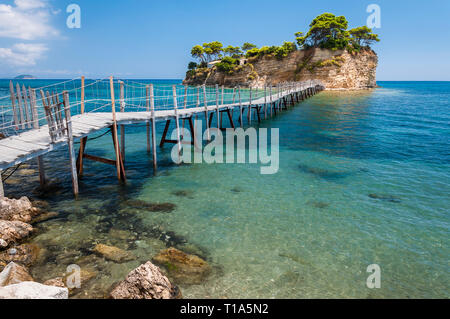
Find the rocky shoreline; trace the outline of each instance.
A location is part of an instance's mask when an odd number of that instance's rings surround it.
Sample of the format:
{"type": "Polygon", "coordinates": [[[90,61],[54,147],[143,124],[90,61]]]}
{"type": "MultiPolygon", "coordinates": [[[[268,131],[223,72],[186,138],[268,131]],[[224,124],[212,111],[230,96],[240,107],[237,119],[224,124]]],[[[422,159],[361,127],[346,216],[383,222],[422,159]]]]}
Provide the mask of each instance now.
{"type": "MultiPolygon", "coordinates": [[[[41,245],[40,237],[46,236],[46,221],[56,220],[60,214],[50,211],[48,203],[41,201],[30,201],[26,196],[16,200],[4,197],[0,199],[0,299],[49,299],[87,298],[140,299],[165,299],[182,298],[181,290],[175,284],[189,285],[202,283],[211,273],[212,267],[200,256],[182,251],[172,246],[188,247],[185,241],[175,234],[154,228],[135,235],[124,229],[108,227],[104,230],[99,222],[100,231],[105,234],[93,247],[79,247],[72,252],[70,247],[56,248],[50,240],[41,245]],[[112,284],[107,288],[98,282],[111,271],[104,268],[113,268],[119,266],[130,267],[124,279],[112,284]],[[147,252],[137,256],[126,249],[131,241],[132,247],[142,245],[142,236],[149,240],[161,242],[151,249],[152,253],[146,256],[147,252]],[[51,270],[48,274],[42,274],[42,269],[51,270]],[[59,272],[60,276],[52,277],[59,272]]],[[[127,218],[134,219],[130,212],[137,209],[153,212],[156,210],[167,213],[173,209],[174,205],[159,203],[155,204],[134,200],[121,209],[128,211],[127,218]]],[[[72,231],[69,223],[67,231],[72,231]]],[[[63,240],[59,246],[65,246],[63,240]]]]}

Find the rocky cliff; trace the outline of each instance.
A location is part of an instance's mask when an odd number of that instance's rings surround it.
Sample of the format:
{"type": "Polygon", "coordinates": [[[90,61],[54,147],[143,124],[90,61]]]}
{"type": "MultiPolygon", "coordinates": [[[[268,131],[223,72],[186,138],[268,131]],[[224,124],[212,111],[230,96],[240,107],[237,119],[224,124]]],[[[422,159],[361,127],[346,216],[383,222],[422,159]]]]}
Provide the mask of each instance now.
{"type": "Polygon", "coordinates": [[[259,57],[250,58],[244,61],[231,72],[221,72],[215,67],[208,69],[199,69],[187,74],[184,84],[189,85],[212,85],[216,84],[228,86],[240,85],[246,87],[262,87],[266,84],[276,85],[278,83],[288,81],[302,81],[314,79],[321,80],[327,89],[364,89],[376,87],[376,71],[378,60],[376,53],[368,48],[358,53],[350,53],[346,51],[336,51],[312,48],[314,49],[294,51],[284,58],[280,59],[270,55],[259,57]]]}

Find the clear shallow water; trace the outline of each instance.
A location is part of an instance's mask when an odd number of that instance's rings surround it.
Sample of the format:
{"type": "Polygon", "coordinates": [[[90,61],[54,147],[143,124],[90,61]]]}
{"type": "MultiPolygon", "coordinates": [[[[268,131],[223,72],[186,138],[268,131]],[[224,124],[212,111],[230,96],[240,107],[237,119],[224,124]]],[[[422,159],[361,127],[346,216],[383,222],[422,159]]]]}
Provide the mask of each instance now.
{"type": "MultiPolygon", "coordinates": [[[[60,218],[38,224],[38,232],[32,241],[48,248],[44,258],[32,270],[37,279],[49,279],[61,273],[67,264],[77,262],[88,254],[96,242],[111,244],[133,252],[138,260],[123,264],[95,260],[88,262],[99,274],[78,297],[98,297],[114,282],[122,279],[134,267],[147,260],[169,244],[200,254],[214,267],[213,274],[201,285],[181,286],[184,297],[247,298],[253,297],[300,298],[368,298],[449,297],[449,258],[450,126],[450,82],[379,82],[381,88],[368,92],[324,92],[271,119],[263,121],[259,127],[280,127],[280,171],[274,175],[259,175],[259,165],[200,164],[175,166],[169,161],[170,146],[159,153],[159,173],[155,178],[151,169],[151,159],[146,152],[145,127],[127,127],[127,170],[129,184],[118,187],[113,167],[87,162],[86,175],[81,184],[82,196],[73,202],[66,149],[45,157],[49,175],[63,187],[59,194],[47,197],[53,210],[61,212],[60,218]],[[126,199],[176,203],[177,207],[172,213],[152,213],[120,205],[126,199]],[[382,289],[366,289],[367,266],[374,263],[380,264],[382,272],[382,289]],[[128,230],[129,238],[119,239],[110,236],[110,228],[128,230]],[[175,191],[185,191],[185,196],[179,196],[175,191]]],[[[93,155],[112,156],[111,136],[106,136],[87,144],[93,155]]],[[[5,190],[14,195],[27,194],[34,187],[14,175],[5,190]]]]}

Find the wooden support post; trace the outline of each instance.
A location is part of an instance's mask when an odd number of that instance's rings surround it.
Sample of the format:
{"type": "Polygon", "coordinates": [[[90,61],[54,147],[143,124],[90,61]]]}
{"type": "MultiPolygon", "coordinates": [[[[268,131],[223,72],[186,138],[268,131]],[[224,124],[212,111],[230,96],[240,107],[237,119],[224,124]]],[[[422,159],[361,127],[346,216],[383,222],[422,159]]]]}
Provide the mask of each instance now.
{"type": "Polygon", "coordinates": [[[116,160],[116,167],[118,180],[121,181],[125,182],[126,180],[122,159],[120,151],[120,147],[117,134],[117,122],[115,106],[114,84],[114,80],[112,76],[110,78],[110,83],[111,101],[113,121],[112,130],[112,135],[114,144],[116,160]]]}
{"type": "Polygon", "coordinates": [[[27,128],[31,128],[32,127],[31,125],[32,119],[30,111],[31,109],[31,97],[29,96],[25,87],[25,85],[22,86],[22,90],[24,105],[25,116],[26,120],[27,128]]]}
{"type": "Polygon", "coordinates": [[[80,109],[80,113],[83,114],[84,114],[85,110],[85,78],[83,75],[81,78],[81,94],[80,109]]]}
{"type": "MultiPolygon", "coordinates": [[[[222,84],[221,97],[221,107],[224,107],[224,87],[222,84]]],[[[220,117],[220,127],[223,128],[222,121],[223,116],[221,112],[220,117]]]]}
{"type": "Polygon", "coordinates": [[[181,154],[181,146],[180,129],[179,124],[178,109],[177,96],[176,85],[173,85],[172,88],[173,94],[174,112],[175,113],[176,129],[177,139],[178,153],[179,157],[181,154]]]}
{"type": "Polygon", "coordinates": [[[10,83],[10,92],[12,105],[13,115],[14,119],[15,129],[18,130],[18,118],[16,106],[15,101],[16,103],[16,98],[14,90],[13,82],[11,80],[10,83]]]}
{"type": "Polygon", "coordinates": [[[5,196],[3,184],[2,177],[2,170],[0,170],[0,198],[1,198],[5,196]]]}
{"type": "Polygon", "coordinates": [[[248,119],[248,123],[252,122],[251,121],[251,117],[252,103],[252,87],[250,87],[249,98],[248,114],[247,115],[248,119]]]}
{"type": "Polygon", "coordinates": [[[267,119],[267,84],[265,84],[264,87],[264,107],[265,119],[267,119]]]}
{"type": "MultiPolygon", "coordinates": [[[[35,129],[39,129],[40,125],[39,126],[39,121],[37,109],[37,104],[36,91],[33,89],[29,88],[30,103],[32,116],[33,120],[33,128],[35,129]]],[[[39,171],[40,185],[43,186],[46,184],[45,169],[42,156],[38,156],[37,161],[39,171]]]]}
{"type": "Polygon", "coordinates": [[[154,173],[156,173],[157,167],[156,138],[156,133],[155,112],[154,93],[154,89],[153,84],[150,84],[150,104],[152,123],[152,144],[153,154],[152,152],[153,158],[153,165],[154,173]]]}
{"type": "Polygon", "coordinates": [[[32,118],[33,128],[38,129],[39,127],[39,117],[37,107],[37,102],[36,91],[33,89],[29,88],[30,104],[31,108],[32,118]]]}
{"type": "MultiPolygon", "coordinates": [[[[125,161],[125,125],[120,125],[121,145],[121,152],[122,160],[125,161]]],[[[125,105],[124,86],[124,82],[122,81],[120,81],[120,112],[125,112],[125,105]]]]}
{"type": "Polygon", "coordinates": [[[270,115],[272,118],[273,113],[272,115],[273,107],[273,101],[272,90],[272,86],[271,84],[269,88],[270,102],[270,115]]]}
{"type": "MultiPolygon", "coordinates": [[[[150,153],[151,149],[150,132],[150,124],[148,121],[146,124],[146,130],[147,148],[147,153],[150,153]]],[[[146,111],[149,112],[150,110],[150,89],[148,85],[146,85],[146,111]]]]}
{"type": "Polygon", "coordinates": [[[239,100],[240,114],[239,118],[240,122],[241,128],[243,127],[243,118],[242,120],[243,114],[243,110],[241,98],[241,90],[239,85],[238,88],[238,96],[239,100]]]}
{"type": "MultiPolygon", "coordinates": [[[[184,101],[183,106],[185,110],[187,108],[188,98],[188,86],[184,86],[184,101]]],[[[183,133],[184,131],[186,118],[183,118],[182,121],[182,129],[183,129],[181,133],[181,138],[183,141],[183,133]]]]}
{"type": "Polygon", "coordinates": [[[204,102],[205,112],[205,117],[207,133],[207,140],[210,141],[211,141],[210,131],[209,130],[208,113],[208,106],[206,90],[206,86],[204,84],[203,87],[204,102]]]}
{"type": "Polygon", "coordinates": [[[17,83],[16,86],[17,93],[18,103],[20,118],[21,128],[24,129],[25,129],[25,125],[23,109],[23,104],[21,91],[19,83],[17,83]]]}
{"type": "Polygon", "coordinates": [[[220,120],[219,103],[219,91],[218,84],[216,84],[216,115],[217,125],[217,129],[220,130],[220,120]]]}
{"type": "Polygon", "coordinates": [[[65,116],[67,133],[68,144],[69,148],[69,152],[71,168],[72,178],[73,192],[76,197],[79,192],[78,180],[76,164],[74,148],[73,140],[72,127],[70,107],[69,98],[69,93],[66,91],[64,91],[63,94],[65,116]]]}

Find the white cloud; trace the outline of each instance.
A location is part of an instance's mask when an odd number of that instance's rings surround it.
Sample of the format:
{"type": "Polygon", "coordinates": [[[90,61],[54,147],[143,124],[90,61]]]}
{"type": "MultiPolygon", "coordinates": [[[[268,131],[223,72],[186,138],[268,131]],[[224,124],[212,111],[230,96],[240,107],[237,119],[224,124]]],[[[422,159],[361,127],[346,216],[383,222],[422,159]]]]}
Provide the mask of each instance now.
{"type": "Polygon", "coordinates": [[[30,66],[36,64],[36,60],[40,59],[43,55],[48,49],[44,44],[32,43],[19,43],[14,45],[10,48],[0,48],[0,60],[9,64],[16,66],[30,66]]]}
{"type": "Polygon", "coordinates": [[[15,0],[13,5],[0,4],[0,37],[14,38],[24,40],[34,40],[40,38],[44,38],[58,35],[60,33],[50,25],[50,18],[53,13],[48,3],[44,0],[15,0]]]}

